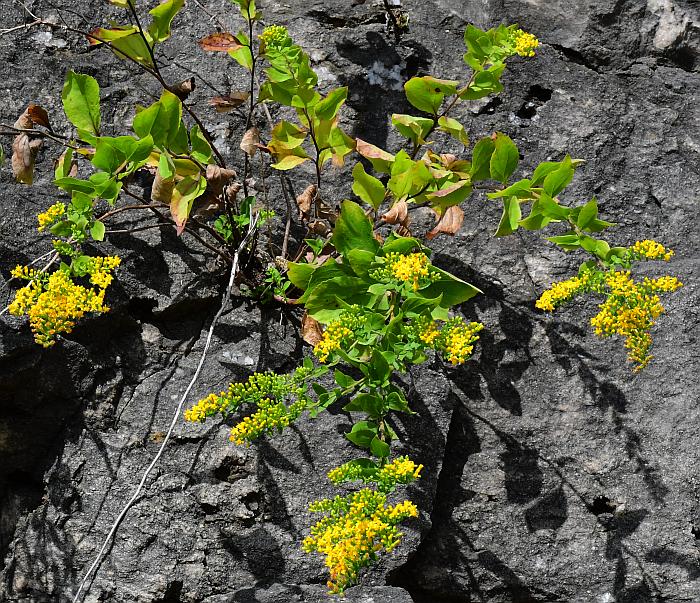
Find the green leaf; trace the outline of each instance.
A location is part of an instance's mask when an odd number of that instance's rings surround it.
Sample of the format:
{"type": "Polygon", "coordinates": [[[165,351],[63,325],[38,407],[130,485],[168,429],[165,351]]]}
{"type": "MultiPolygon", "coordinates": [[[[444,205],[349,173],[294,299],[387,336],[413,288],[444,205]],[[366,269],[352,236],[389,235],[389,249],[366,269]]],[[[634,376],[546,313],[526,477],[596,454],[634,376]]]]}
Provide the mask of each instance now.
{"type": "Polygon", "coordinates": [[[602,260],[606,260],[610,251],[610,246],[605,240],[598,240],[588,236],[582,235],[584,236],[580,236],[580,244],[587,252],[593,253],[602,260]]]}
{"type": "Polygon", "coordinates": [[[113,174],[124,169],[130,161],[135,164],[133,168],[139,167],[149,156],[153,149],[153,139],[149,135],[139,140],[131,136],[109,137],[101,137],[96,141],[95,152],[91,161],[95,167],[108,173],[113,174]]]}
{"type": "Polygon", "coordinates": [[[201,163],[206,165],[214,163],[213,155],[213,151],[209,143],[198,126],[194,125],[190,131],[191,156],[201,163]]]}
{"type": "Polygon", "coordinates": [[[96,241],[103,241],[105,234],[105,226],[100,220],[96,220],[91,228],[91,234],[92,238],[96,241]]]}
{"type": "Polygon", "coordinates": [[[392,372],[392,368],[383,353],[376,349],[372,350],[371,360],[367,366],[368,375],[371,380],[380,384],[389,382],[392,372]]]}
{"type": "Polygon", "coordinates": [[[385,187],[380,180],[366,173],[362,163],[358,162],[353,169],[353,183],[352,190],[357,196],[376,210],[379,208],[385,197],[386,193],[385,187]]]}
{"type": "Polygon", "coordinates": [[[556,244],[566,251],[571,251],[581,247],[580,243],[580,239],[578,235],[574,233],[570,234],[550,237],[548,237],[547,240],[556,244]]]}
{"type": "Polygon", "coordinates": [[[133,130],[142,139],[150,134],[156,146],[169,148],[177,141],[182,119],[182,105],[180,99],[172,93],[165,90],[158,101],[137,113],[133,121],[133,130]]]}
{"type": "Polygon", "coordinates": [[[333,120],[336,116],[342,105],[345,101],[347,97],[348,91],[348,87],[341,87],[331,90],[328,95],[315,106],[315,114],[317,118],[324,120],[333,120]]]}
{"type": "Polygon", "coordinates": [[[495,141],[490,137],[484,137],[474,145],[471,169],[471,178],[473,182],[490,179],[491,175],[490,162],[495,149],[495,141]]]}
{"type": "Polygon", "coordinates": [[[100,112],[100,90],[97,82],[92,76],[76,73],[71,70],[67,74],[62,93],[64,112],[71,123],[80,130],[99,136],[101,119],[100,112]]]}
{"type": "Polygon", "coordinates": [[[355,386],[358,382],[338,369],[334,369],[334,377],[335,381],[340,387],[344,389],[348,389],[355,386]]]}
{"type": "Polygon", "coordinates": [[[425,137],[434,125],[434,120],[426,118],[418,117],[402,114],[392,114],[392,123],[401,134],[415,144],[420,145],[425,144],[425,137]]]}
{"type": "Polygon", "coordinates": [[[522,179],[502,190],[491,193],[487,193],[487,197],[491,199],[513,196],[517,197],[520,199],[529,199],[532,197],[530,180],[526,179],[522,179]]]}
{"type": "Polygon", "coordinates": [[[533,173],[532,177],[530,181],[532,187],[539,187],[543,183],[546,176],[550,173],[556,170],[560,167],[561,163],[559,162],[541,162],[537,167],[533,173]]]}
{"type": "Polygon", "coordinates": [[[421,244],[418,239],[411,237],[405,237],[399,236],[392,232],[386,240],[381,248],[380,253],[385,256],[389,253],[394,253],[407,254],[421,249],[421,244]]]}
{"type": "MultiPolygon", "coordinates": [[[[247,70],[251,72],[253,64],[253,58],[249,46],[244,45],[234,50],[227,51],[229,55],[238,63],[247,70]]],[[[242,39],[241,38],[239,33],[238,40],[242,39]]]]}
{"type": "Polygon", "coordinates": [[[374,252],[358,249],[350,249],[344,256],[357,276],[366,277],[372,265],[376,260],[376,256],[374,252]]]}
{"type": "Polygon", "coordinates": [[[376,253],[380,246],[373,235],[373,225],[360,206],[356,203],[347,200],[342,203],[340,215],[336,223],[331,241],[335,248],[344,255],[353,249],[360,249],[376,253]]]}
{"type": "Polygon", "coordinates": [[[500,81],[500,78],[505,68],[505,64],[500,62],[495,64],[487,70],[478,72],[466,90],[460,94],[460,99],[465,100],[476,100],[492,94],[500,93],[504,88],[500,81]]]}
{"type": "Polygon", "coordinates": [[[556,197],[571,181],[573,179],[574,171],[572,164],[571,158],[568,154],[556,170],[551,171],[544,179],[543,186],[544,191],[552,198],[556,197]]]}
{"type": "Polygon", "coordinates": [[[98,45],[105,42],[109,42],[110,47],[119,58],[128,57],[140,64],[153,69],[153,63],[150,52],[149,47],[139,32],[136,26],[118,26],[111,29],[99,28],[89,33],[89,41],[91,45],[98,45]]]}
{"type": "Polygon", "coordinates": [[[287,276],[294,286],[303,291],[307,289],[311,277],[314,271],[314,267],[310,264],[304,263],[289,262],[287,266],[288,268],[287,276]]]}
{"type": "Polygon", "coordinates": [[[442,80],[430,76],[414,77],[404,84],[405,92],[408,100],[413,106],[422,111],[436,115],[446,95],[450,95],[455,93],[459,82],[451,80],[442,80]]]}
{"type": "Polygon", "coordinates": [[[153,18],[151,25],[149,26],[148,31],[154,43],[162,42],[170,37],[170,30],[171,24],[174,18],[184,5],[184,0],[166,0],[153,9],[149,11],[153,18]]]}
{"type": "Polygon", "coordinates": [[[308,156],[291,155],[287,155],[279,160],[279,161],[271,165],[272,168],[282,171],[286,171],[292,169],[305,162],[309,160],[308,156]]]}
{"type": "Polygon", "coordinates": [[[275,153],[280,149],[294,149],[300,146],[304,141],[308,135],[308,131],[297,126],[289,121],[281,120],[273,129],[271,133],[271,142],[269,146],[275,153]]]}
{"type": "Polygon", "coordinates": [[[497,230],[495,234],[496,237],[506,236],[512,234],[517,230],[519,222],[521,218],[521,210],[520,203],[517,197],[512,196],[503,199],[504,204],[503,213],[497,230]]]}
{"type": "Polygon", "coordinates": [[[376,436],[370,441],[370,450],[372,454],[379,458],[385,458],[389,456],[390,452],[390,446],[376,436]]]}
{"type": "MultiPolygon", "coordinates": [[[[72,167],[72,163],[74,151],[74,148],[67,148],[58,161],[54,172],[56,180],[68,176],[72,167]]],[[[0,163],[2,162],[3,156],[3,151],[0,146],[0,163]]]]}
{"type": "Polygon", "coordinates": [[[586,230],[597,217],[598,213],[598,206],[595,197],[580,209],[577,220],[577,225],[581,230],[586,230]]]}
{"type": "Polygon", "coordinates": [[[443,116],[439,118],[438,122],[440,130],[448,133],[456,140],[464,145],[465,147],[469,145],[469,139],[466,131],[463,125],[455,119],[443,116]]]}
{"type": "Polygon", "coordinates": [[[426,288],[420,291],[425,298],[435,298],[442,295],[442,307],[449,308],[462,303],[483,292],[470,284],[465,282],[451,274],[433,266],[433,271],[439,275],[437,279],[426,288]]]}
{"type": "Polygon", "coordinates": [[[359,421],[353,425],[352,430],[345,437],[357,446],[368,449],[370,446],[370,442],[376,437],[378,429],[377,425],[375,423],[366,421],[359,421]]]}
{"type": "Polygon", "coordinates": [[[383,411],[383,404],[381,399],[376,395],[368,393],[360,393],[352,399],[343,408],[343,410],[354,412],[366,412],[371,418],[376,419],[380,417],[383,411]]]}
{"type": "Polygon", "coordinates": [[[490,160],[490,173],[492,178],[505,184],[510,176],[517,167],[519,159],[519,153],[517,147],[509,137],[501,133],[497,133],[496,138],[494,142],[495,148],[490,160]]]}

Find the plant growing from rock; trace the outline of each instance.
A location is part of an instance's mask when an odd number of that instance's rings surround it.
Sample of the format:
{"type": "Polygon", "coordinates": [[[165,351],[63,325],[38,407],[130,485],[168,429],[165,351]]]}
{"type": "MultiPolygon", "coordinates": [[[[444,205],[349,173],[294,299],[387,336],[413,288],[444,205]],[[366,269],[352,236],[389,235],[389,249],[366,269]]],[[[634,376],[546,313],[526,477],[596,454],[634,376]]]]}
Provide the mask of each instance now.
{"type": "Polygon", "coordinates": [[[170,36],[172,23],[185,0],[167,0],[150,11],[151,23],[144,29],[131,0],[110,0],[127,11],[132,23],[85,33],[91,45],[101,45],[153,76],[162,86],[161,98],[147,107],[137,107],[130,135],[111,137],[101,133],[99,84],[91,77],[69,72],[62,95],[65,114],[76,130],[66,138],[53,132],[46,112],[32,104],[13,127],[12,167],[18,181],[31,184],[37,149],[45,138],[68,147],[57,163],[54,183],[70,197],[39,214],[39,230],[54,234],[54,252],[45,269],[17,266],[11,276],[28,281],[8,309],[15,315],[28,315],[37,342],[48,347],[87,313],[107,312],[104,296],[120,258],[88,256],[81,246],[87,241],[101,242],[109,233],[105,221],[124,211],[151,211],[164,224],[191,235],[232,266],[236,277],[238,250],[256,253],[250,232],[275,215],[249,191],[253,159],[270,156],[269,166],[282,174],[304,164],[313,165],[314,179],[296,201],[307,234],[294,254],[287,253],[292,213],[283,177],[281,183],[289,211],[280,256],[270,260],[257,288],[261,297],[304,308],[303,333],[319,362],[307,358],[292,374],[258,373],[222,392],[205,397],[184,413],[188,422],[249,411],[231,430],[231,441],[240,445],[280,432],[306,413],[312,418],[337,403],[355,419],[346,439],[365,452],[327,474],[334,486],[359,481],[360,489],[311,504],[310,511],[323,515],[304,542],[304,551],[325,554],[331,592],[340,593],[358,581],[360,570],[401,543],[400,523],[419,514],[411,500],[391,502],[397,489],[419,479],[422,466],[406,456],[391,457],[391,445],[397,438],[391,420],[393,413],[413,413],[399,378],[436,353],[455,366],[470,359],[483,324],[465,322],[454,310],[481,291],[430,263],[431,250],[410,232],[412,210],[428,206],[437,218],[426,239],[458,233],[464,219],[462,204],[473,199],[477,183],[488,191],[485,199],[504,205],[495,237],[511,236],[520,228],[537,231],[558,227],[546,240],[565,251],[587,254],[576,276],[552,285],[536,302],[537,309],[552,311],[582,294],[605,298],[591,322],[597,336],[622,336],[636,371],[650,362],[651,329],[663,309],[659,295],[681,287],[676,277],[638,278],[631,273],[637,261],[670,260],[674,252],[649,239],[627,247],[613,246],[600,234],[615,225],[600,218],[596,198],[580,204],[564,204],[563,194],[582,161],[570,158],[540,163],[529,177],[513,181],[520,157],[516,144],[501,131],[471,143],[464,125],[453,116],[457,105],[500,93],[507,58],[534,56],[538,39],[513,25],[484,30],[467,26],[465,62],[472,72],[466,81],[413,76],[404,86],[408,101],[421,115],[394,114],[390,122],[406,140],[406,148],[393,153],[348,135],[340,125],[340,112],[349,92],[343,86],[321,94],[309,56],[295,44],[284,27],[273,25],[256,34],[261,15],[253,0],[231,0],[239,7],[246,31],[213,33],[199,42],[204,51],[228,53],[246,72],[247,89],[210,101],[220,112],[244,108],[243,178],[227,167],[200,118],[185,101],[194,88],[194,79],[168,84],[159,67],[156,46],[170,36]],[[324,174],[331,166],[342,167],[355,152],[363,159],[352,168],[352,192],[362,204],[346,199],[338,210],[324,199],[324,174]],[[464,157],[438,152],[435,133],[450,136],[464,147],[464,157]],[[145,199],[130,188],[136,173],[152,176],[150,195],[145,199]],[[265,103],[283,106],[288,118],[273,124],[265,103]],[[258,130],[261,106],[270,125],[267,137],[258,130]],[[77,178],[79,161],[94,171],[87,178],[77,178]],[[116,206],[122,197],[131,197],[130,205],[116,206]],[[259,86],[257,76],[264,67],[266,80],[259,86]],[[57,271],[47,270],[61,259],[57,271]]]}

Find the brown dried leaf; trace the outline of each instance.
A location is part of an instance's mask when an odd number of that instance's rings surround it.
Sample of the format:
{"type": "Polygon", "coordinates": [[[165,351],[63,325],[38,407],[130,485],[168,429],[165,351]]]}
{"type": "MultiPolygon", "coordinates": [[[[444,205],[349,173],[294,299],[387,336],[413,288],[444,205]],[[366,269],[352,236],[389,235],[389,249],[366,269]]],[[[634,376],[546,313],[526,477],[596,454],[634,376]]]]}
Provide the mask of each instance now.
{"type": "Polygon", "coordinates": [[[212,201],[222,195],[226,186],[236,177],[236,173],[234,170],[228,169],[215,165],[208,165],[206,170],[207,190],[207,200],[212,201]]]}
{"type": "Polygon", "coordinates": [[[11,164],[13,173],[17,181],[26,184],[31,185],[33,182],[34,163],[38,152],[43,142],[41,139],[32,139],[25,133],[21,133],[13,140],[11,164]]]}
{"type": "Polygon", "coordinates": [[[175,185],[175,178],[173,177],[166,179],[162,178],[159,170],[157,169],[151,190],[151,200],[170,205],[173,192],[175,185]]]}
{"type": "Polygon", "coordinates": [[[228,32],[218,32],[205,37],[198,42],[204,51],[226,52],[243,47],[238,39],[232,34],[228,32]]]}
{"type": "Polygon", "coordinates": [[[317,196],[317,185],[311,184],[299,195],[297,196],[296,201],[299,211],[300,219],[308,221],[310,217],[312,206],[317,196]]]}
{"type": "Polygon", "coordinates": [[[305,312],[301,322],[301,333],[304,340],[307,343],[314,346],[320,342],[322,338],[322,329],[320,323],[305,312]]]}
{"type": "Polygon", "coordinates": [[[195,90],[196,86],[195,77],[191,77],[171,87],[170,90],[173,93],[182,101],[186,100],[191,92],[195,90]]]}
{"type": "Polygon", "coordinates": [[[452,236],[458,232],[462,225],[464,218],[464,211],[458,206],[450,206],[445,212],[431,231],[426,234],[426,239],[431,240],[442,233],[447,234],[452,236]]]}
{"type": "Polygon", "coordinates": [[[404,224],[408,219],[408,206],[405,200],[401,200],[396,203],[390,208],[388,212],[384,213],[381,217],[382,220],[390,224],[404,224]]]}
{"type": "Polygon", "coordinates": [[[249,93],[240,91],[241,92],[236,91],[227,96],[219,96],[212,98],[208,103],[213,106],[218,113],[223,113],[231,111],[245,103],[249,97],[249,93]]]}
{"type": "Polygon", "coordinates": [[[34,124],[42,126],[50,129],[50,123],[48,114],[46,110],[40,106],[32,104],[30,104],[27,109],[26,112],[32,120],[34,124]]]}
{"type": "Polygon", "coordinates": [[[241,150],[251,157],[253,157],[257,151],[260,141],[260,132],[256,127],[252,127],[247,130],[242,139],[240,145],[241,150]]]}

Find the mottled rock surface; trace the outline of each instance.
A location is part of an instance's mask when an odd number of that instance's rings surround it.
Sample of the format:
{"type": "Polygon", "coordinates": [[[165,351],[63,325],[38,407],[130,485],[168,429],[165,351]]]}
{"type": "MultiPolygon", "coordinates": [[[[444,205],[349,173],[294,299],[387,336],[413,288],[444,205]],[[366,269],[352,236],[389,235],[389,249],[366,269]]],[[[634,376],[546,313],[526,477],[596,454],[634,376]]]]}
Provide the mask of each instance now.
{"type": "MultiPolygon", "coordinates": [[[[423,514],[406,528],[406,542],[347,594],[356,603],[581,601],[594,602],[700,601],[700,490],[698,383],[698,205],[700,194],[700,9],[694,0],[482,0],[404,0],[411,28],[398,44],[385,30],[382,3],[344,0],[258,1],[269,22],[285,24],[311,55],[323,88],[347,84],[352,91],[342,119],[353,135],[396,151],[401,140],[387,127],[390,113],[410,112],[400,84],[416,73],[463,79],[461,32],[469,21],[484,27],[512,21],[537,34],[543,44],[536,60],[513,60],[501,97],[460,110],[473,139],[500,129],[521,147],[523,175],[540,161],[569,154],[586,160],[566,198],[576,203],[597,195],[604,215],[620,225],[612,235],[620,245],[654,237],[677,251],[671,269],[687,286],[667,299],[667,312],[655,330],[655,361],[639,376],[629,371],[621,342],[596,340],[586,324],[596,308],[589,300],[548,318],[534,310],[534,299],[553,280],[571,275],[582,258],[563,254],[530,232],[504,239],[492,238],[501,210],[477,194],[466,206],[465,228],[455,237],[435,240],[436,263],[475,283],[486,293],[460,309],[487,325],[475,361],[455,371],[435,363],[414,371],[411,401],[419,416],[398,422],[405,450],[426,466],[424,479],[411,491],[423,514]]],[[[81,325],[69,338],[47,351],[34,346],[25,323],[3,315],[0,325],[0,601],[68,601],[114,519],[154,454],[198,359],[224,284],[224,272],[213,254],[165,229],[109,238],[125,263],[111,292],[113,312],[81,325]]],[[[86,601],[194,603],[324,601],[325,572],[321,561],[298,549],[309,522],[308,500],[331,493],[324,472],[353,453],[341,435],[350,421],[341,411],[299,425],[287,435],[244,450],[228,444],[225,424],[181,425],[91,584],[86,601]]],[[[136,102],[147,103],[157,89],[149,78],[100,50],[87,52],[80,36],[56,29],[34,28],[0,37],[0,123],[12,123],[30,101],[48,108],[57,131],[64,131],[59,94],[67,68],[94,75],[102,85],[107,133],[123,133],[136,102]]],[[[191,399],[261,369],[291,370],[306,351],[297,335],[298,315],[258,307],[237,296],[215,331],[214,345],[191,399]]],[[[35,215],[56,199],[50,164],[56,149],[42,150],[34,188],[17,186],[3,166],[0,223],[0,271],[4,279],[15,264],[30,261],[50,247],[35,231],[35,215]]],[[[225,57],[204,56],[195,41],[215,28],[202,4],[232,30],[241,24],[226,0],[189,1],[165,50],[172,81],[198,71],[219,91],[239,86],[241,74],[225,57]]],[[[25,2],[36,15],[89,29],[121,14],[105,2],[25,2]]],[[[193,97],[224,154],[235,162],[241,125],[205,105],[212,92],[202,83],[193,97]]],[[[0,29],[28,21],[18,2],[3,0],[0,29]]],[[[332,202],[347,197],[347,171],[332,174],[326,195],[332,202]]],[[[647,264],[648,274],[660,274],[668,267],[647,264]]],[[[295,175],[299,191],[306,185],[307,173],[295,175]]]]}

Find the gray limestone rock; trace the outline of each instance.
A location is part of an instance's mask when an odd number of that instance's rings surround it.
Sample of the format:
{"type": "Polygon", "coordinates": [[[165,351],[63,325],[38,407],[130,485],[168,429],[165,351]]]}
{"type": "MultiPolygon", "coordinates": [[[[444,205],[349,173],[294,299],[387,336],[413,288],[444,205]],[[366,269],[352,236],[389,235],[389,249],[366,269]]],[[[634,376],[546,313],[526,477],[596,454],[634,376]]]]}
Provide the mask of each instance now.
{"type": "MultiPolygon", "coordinates": [[[[671,266],[646,265],[651,276],[670,268],[687,286],[667,299],[667,311],[655,329],[654,362],[638,376],[629,371],[621,342],[596,340],[587,324],[596,307],[590,302],[575,304],[551,317],[534,311],[534,299],[551,281],[571,275],[581,261],[527,232],[501,240],[492,236],[501,213],[498,204],[476,194],[465,207],[465,227],[453,238],[436,238],[434,261],[485,291],[460,311],[486,325],[475,360],[457,370],[434,363],[418,368],[407,381],[417,416],[397,420],[403,449],[425,465],[424,477],[409,493],[421,509],[421,518],[407,524],[405,542],[346,593],[352,603],[572,601],[606,603],[700,600],[699,412],[698,401],[698,206],[700,190],[700,12],[694,0],[483,0],[403,0],[411,28],[398,42],[386,30],[382,3],[329,0],[258,1],[268,23],[285,24],[310,54],[323,89],[348,84],[351,92],[341,120],[353,135],[395,151],[402,142],[388,125],[390,113],[411,113],[400,84],[417,73],[462,78],[463,27],[518,22],[543,42],[537,59],[512,61],[502,96],[459,109],[472,139],[500,130],[513,137],[523,156],[518,175],[566,153],[586,160],[567,195],[573,203],[596,195],[620,245],[654,237],[677,251],[671,266]]],[[[23,322],[3,315],[0,329],[0,601],[68,602],[114,519],[157,450],[181,394],[195,368],[224,285],[224,267],[194,240],[163,230],[111,236],[109,244],[124,260],[109,314],[86,322],[51,350],[38,349],[23,322]]],[[[139,500],[128,513],[90,586],[86,601],[207,603],[325,601],[323,560],[301,553],[300,544],[312,519],[306,508],[310,499],[333,494],[324,473],[354,453],[344,437],[349,417],[336,410],[247,449],[230,445],[225,424],[181,425],[139,500]]],[[[80,36],[60,29],[36,28],[0,36],[0,123],[12,123],[30,101],[46,107],[58,132],[65,129],[59,97],[67,68],[95,75],[103,89],[105,130],[123,134],[136,104],[159,92],[151,80],[103,51],[86,51],[80,36]]],[[[295,314],[256,306],[236,296],[220,323],[192,400],[261,369],[291,370],[305,354],[295,314]]],[[[4,166],[0,175],[0,270],[3,280],[15,264],[27,262],[48,249],[49,241],[35,232],[35,216],[57,197],[51,182],[53,149],[41,151],[34,188],[17,186],[4,166]]],[[[202,5],[229,30],[240,26],[234,7],[224,0],[188,2],[164,51],[173,82],[195,72],[220,91],[238,87],[239,73],[225,57],[204,55],[195,42],[217,27],[202,5]]],[[[107,2],[25,2],[34,14],[92,29],[121,14],[107,2]]],[[[205,105],[212,92],[202,83],[192,97],[223,153],[240,169],[237,149],[243,126],[205,105]]],[[[6,1],[0,13],[1,29],[30,21],[18,2],[6,1]]],[[[348,196],[348,169],[331,174],[327,198],[335,203],[348,196]]],[[[301,170],[294,177],[299,193],[312,175],[301,170]]],[[[430,229],[430,216],[416,218],[418,235],[430,229]]]]}

